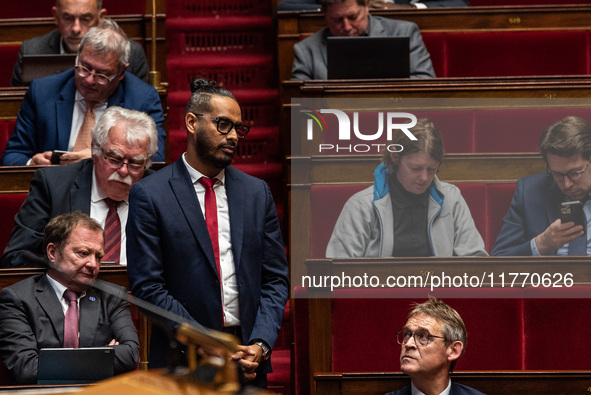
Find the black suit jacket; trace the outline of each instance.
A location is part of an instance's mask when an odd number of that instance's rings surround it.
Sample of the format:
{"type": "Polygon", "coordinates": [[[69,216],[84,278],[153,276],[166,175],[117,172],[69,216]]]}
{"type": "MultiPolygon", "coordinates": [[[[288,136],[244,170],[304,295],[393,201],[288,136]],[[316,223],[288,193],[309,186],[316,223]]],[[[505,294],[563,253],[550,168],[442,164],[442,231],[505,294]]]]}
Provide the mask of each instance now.
{"type": "MultiPolygon", "coordinates": [[[[46,255],[43,248],[44,228],[50,219],[58,215],[79,210],[90,215],[90,206],[93,164],[92,159],[87,159],[71,165],[39,168],[34,174],[27,197],[15,218],[15,224],[9,241],[0,260],[0,267],[47,267],[46,255]]],[[[145,176],[154,172],[148,169],[145,173],[145,176]]]]}
{"type": "MultiPolygon", "coordinates": [[[[41,274],[21,281],[0,291],[0,353],[7,368],[18,383],[37,383],[38,350],[42,348],[63,348],[64,313],[59,301],[45,274],[41,274]]],[[[136,369],[139,359],[139,343],[137,333],[131,318],[126,290],[114,285],[124,298],[105,294],[93,288],[88,289],[85,296],[80,300],[80,330],[79,343],[80,347],[90,347],[107,346],[112,339],[116,339],[120,345],[112,346],[115,352],[115,375],[136,369]]]]}
{"type": "MultiPolygon", "coordinates": [[[[42,36],[23,41],[19,51],[17,60],[14,66],[10,86],[23,86],[27,85],[22,80],[22,61],[23,55],[60,54],[60,42],[61,36],[59,30],[56,29],[42,36]]],[[[127,71],[135,75],[146,82],[149,69],[145,53],[142,47],[134,41],[130,40],[131,48],[130,46],[129,66],[127,71]]]]}

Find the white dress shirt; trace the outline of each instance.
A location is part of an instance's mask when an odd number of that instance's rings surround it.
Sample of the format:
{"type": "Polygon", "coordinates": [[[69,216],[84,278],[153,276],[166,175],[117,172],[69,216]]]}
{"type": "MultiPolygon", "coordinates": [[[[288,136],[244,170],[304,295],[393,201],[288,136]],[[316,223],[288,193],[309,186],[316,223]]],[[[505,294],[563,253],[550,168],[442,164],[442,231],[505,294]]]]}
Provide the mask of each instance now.
{"type": "MultiPolygon", "coordinates": [[[[216,176],[217,180],[213,187],[216,197],[218,220],[218,232],[219,250],[222,288],[221,293],[225,326],[240,326],[239,298],[238,283],[235,270],[230,231],[230,221],[228,203],[225,186],[225,171],[223,170],[216,176]]],[[[182,158],[191,178],[201,209],[204,219],[205,217],[205,188],[199,181],[204,175],[189,165],[183,153],[182,158]]]]}

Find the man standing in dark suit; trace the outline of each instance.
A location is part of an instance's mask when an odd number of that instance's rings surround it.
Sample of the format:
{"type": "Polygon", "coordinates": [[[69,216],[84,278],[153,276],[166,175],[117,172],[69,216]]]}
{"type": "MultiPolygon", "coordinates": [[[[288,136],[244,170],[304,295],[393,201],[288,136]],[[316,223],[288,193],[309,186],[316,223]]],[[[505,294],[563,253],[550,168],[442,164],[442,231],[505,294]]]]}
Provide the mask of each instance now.
{"type": "Polygon", "coordinates": [[[147,113],[154,119],[158,129],[158,149],[154,161],[164,161],[165,140],[166,134],[162,126],[164,118],[161,103],[157,90],[126,71],[128,64],[130,45],[115,22],[105,19],[100,26],[91,28],[81,41],[75,68],[56,75],[34,80],[25,95],[13,132],[8,141],[2,157],[2,164],[11,166],[28,165],[51,165],[52,150],[69,151],[61,156],[61,164],[71,164],[90,157],[90,131],[107,107],[118,106],[147,113]]]}
{"type": "Polygon", "coordinates": [[[110,346],[114,349],[115,357],[114,374],[135,370],[139,361],[139,342],[126,299],[126,290],[122,287],[116,287],[123,297],[109,295],[91,287],[99,272],[100,260],[104,253],[104,237],[100,224],[81,212],[75,212],[56,217],[50,221],[45,229],[45,247],[49,263],[47,273],[28,278],[0,291],[0,354],[6,367],[16,381],[22,384],[35,384],[37,380],[38,353],[41,348],[84,347],[110,346]],[[72,295],[72,301],[68,303],[68,293],[72,295]]]}
{"type": "Polygon", "coordinates": [[[591,242],[589,238],[591,231],[591,171],[589,167],[591,160],[591,125],[584,119],[573,116],[569,116],[551,126],[542,134],[539,144],[539,150],[547,164],[548,171],[518,179],[511,205],[503,221],[503,225],[492,250],[492,255],[526,256],[553,255],[591,255],[591,242]],[[567,201],[581,201],[583,205],[585,226],[577,225],[573,222],[562,223],[560,217],[561,203],[567,201]]]}
{"type": "Polygon", "coordinates": [[[409,314],[407,322],[401,331],[397,331],[397,339],[401,347],[400,361],[402,372],[411,377],[411,385],[397,391],[391,392],[385,395],[483,395],[481,392],[461,384],[453,383],[450,378],[450,373],[465,350],[467,335],[466,327],[461,317],[455,310],[445,303],[432,297],[427,301],[421,304],[417,304],[409,314]]]}
{"type": "Polygon", "coordinates": [[[79,210],[89,215],[101,224],[105,224],[109,209],[107,198],[118,202],[117,211],[121,224],[121,243],[120,259],[114,261],[126,265],[125,242],[125,226],[128,214],[128,195],[132,184],[142,178],[151,164],[151,160],[157,149],[157,131],[153,119],[144,113],[116,107],[109,107],[99,121],[92,133],[93,157],[68,166],[55,166],[38,169],[34,174],[26,200],[15,217],[15,224],[8,244],[0,261],[0,267],[46,267],[45,252],[43,248],[43,229],[50,219],[57,215],[79,210]]]}
{"type": "MultiPolygon", "coordinates": [[[[250,128],[241,123],[241,110],[234,96],[227,90],[203,79],[197,79],[191,83],[192,96],[186,108],[185,122],[188,138],[187,151],[175,163],[136,183],[130,191],[130,211],[127,227],[128,274],[132,291],[135,296],[204,326],[236,335],[241,341],[240,351],[235,356],[247,377],[255,385],[266,386],[266,373],[271,371],[269,357],[277,336],[288,295],[288,268],[275,205],[269,188],[265,182],[245,174],[230,166],[240,139],[245,138],[250,128]]],[[[162,332],[152,330],[149,366],[156,367],[164,365],[169,342],[162,332]]]]}
{"type": "Polygon", "coordinates": [[[327,79],[327,37],[336,36],[405,37],[410,37],[410,78],[434,78],[435,76],[430,56],[423,42],[418,26],[410,22],[369,15],[369,0],[320,0],[327,27],[294,45],[295,56],[292,71],[292,80],[302,80],[327,79]]]}
{"type": "MultiPolygon", "coordinates": [[[[57,29],[46,34],[23,42],[19,51],[18,57],[13,69],[13,74],[11,80],[11,86],[22,86],[26,85],[22,78],[22,59],[24,55],[61,54],[77,53],[82,37],[93,27],[101,23],[107,11],[102,6],[102,0],[56,0],[56,4],[52,9],[57,29]]],[[[138,43],[130,41],[131,49],[128,72],[132,73],[142,80],[146,81],[149,69],[144,51],[138,43]]]]}

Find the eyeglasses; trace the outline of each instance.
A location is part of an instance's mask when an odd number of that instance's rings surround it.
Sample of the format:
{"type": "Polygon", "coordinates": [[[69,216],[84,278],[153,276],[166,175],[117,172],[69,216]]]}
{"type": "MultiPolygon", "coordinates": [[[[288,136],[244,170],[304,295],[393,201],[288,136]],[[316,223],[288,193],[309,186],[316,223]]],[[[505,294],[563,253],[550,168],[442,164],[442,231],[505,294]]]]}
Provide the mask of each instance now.
{"type": "Polygon", "coordinates": [[[250,130],[250,126],[245,125],[241,124],[236,124],[226,118],[222,118],[208,115],[200,114],[196,114],[192,113],[196,116],[200,116],[203,117],[208,118],[213,121],[217,121],[217,131],[222,134],[226,135],[226,134],[230,133],[233,128],[236,130],[237,135],[240,140],[246,137],[250,130]]]}
{"type": "Polygon", "coordinates": [[[405,345],[413,336],[415,344],[419,345],[419,346],[423,347],[427,346],[430,342],[432,338],[438,338],[443,339],[445,337],[432,335],[427,332],[422,332],[414,333],[410,331],[406,330],[396,332],[398,344],[405,345]]]}
{"type": "Polygon", "coordinates": [[[561,173],[548,170],[548,174],[549,174],[554,178],[556,182],[563,182],[565,177],[567,177],[573,182],[577,182],[581,179],[584,172],[585,172],[591,161],[591,159],[590,159],[582,170],[573,170],[566,173],[561,173]]]}
{"type": "Polygon", "coordinates": [[[134,174],[138,174],[142,172],[145,168],[145,162],[141,164],[137,163],[131,163],[128,161],[126,162],[117,158],[110,156],[106,155],[103,150],[103,156],[107,164],[110,168],[114,170],[118,170],[124,165],[126,165],[129,173],[134,174]]]}
{"type": "Polygon", "coordinates": [[[79,77],[86,78],[90,75],[93,75],[95,81],[100,85],[105,85],[111,82],[119,73],[117,73],[113,76],[109,77],[105,75],[92,72],[87,68],[81,65],[76,65],[75,68],[76,72],[79,77]]]}

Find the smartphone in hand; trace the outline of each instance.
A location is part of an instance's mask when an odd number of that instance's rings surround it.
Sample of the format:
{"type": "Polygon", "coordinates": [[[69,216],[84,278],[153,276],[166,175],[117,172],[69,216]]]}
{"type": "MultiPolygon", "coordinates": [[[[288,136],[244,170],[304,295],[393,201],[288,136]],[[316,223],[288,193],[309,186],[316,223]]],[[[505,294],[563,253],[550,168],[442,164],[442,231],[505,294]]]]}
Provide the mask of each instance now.
{"type": "Polygon", "coordinates": [[[51,163],[55,165],[59,165],[60,164],[61,156],[68,151],[58,150],[54,150],[53,152],[52,150],[51,163]]]}
{"type": "Polygon", "coordinates": [[[573,222],[577,225],[582,225],[584,230],[586,229],[586,220],[583,208],[583,204],[579,201],[571,201],[567,202],[562,202],[560,207],[561,217],[561,222],[564,223],[569,222],[573,222]]]}

